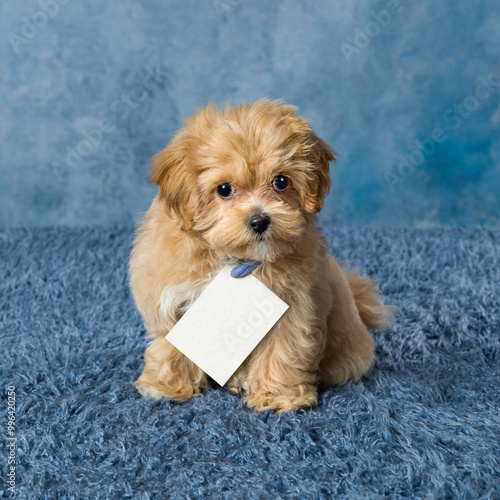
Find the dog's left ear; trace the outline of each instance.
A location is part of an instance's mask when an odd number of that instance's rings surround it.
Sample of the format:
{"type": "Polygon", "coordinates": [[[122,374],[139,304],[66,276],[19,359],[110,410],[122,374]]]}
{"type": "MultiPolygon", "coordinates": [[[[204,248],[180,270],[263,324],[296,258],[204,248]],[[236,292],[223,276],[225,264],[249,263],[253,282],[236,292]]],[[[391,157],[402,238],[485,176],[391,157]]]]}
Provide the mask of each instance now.
{"type": "Polygon", "coordinates": [[[147,178],[152,182],[159,186],[159,196],[169,214],[175,217],[179,220],[182,229],[187,230],[191,229],[193,225],[193,218],[199,203],[196,182],[194,176],[190,170],[186,157],[186,149],[182,132],[172,140],[169,146],[155,156],[153,160],[153,166],[147,178]]]}
{"type": "Polygon", "coordinates": [[[312,178],[308,184],[306,192],[303,195],[302,206],[307,212],[314,213],[318,213],[322,209],[324,197],[328,194],[330,187],[329,167],[331,162],[335,163],[335,151],[328,144],[311,132],[310,141],[312,145],[307,156],[308,163],[313,167],[312,174],[312,178]]]}

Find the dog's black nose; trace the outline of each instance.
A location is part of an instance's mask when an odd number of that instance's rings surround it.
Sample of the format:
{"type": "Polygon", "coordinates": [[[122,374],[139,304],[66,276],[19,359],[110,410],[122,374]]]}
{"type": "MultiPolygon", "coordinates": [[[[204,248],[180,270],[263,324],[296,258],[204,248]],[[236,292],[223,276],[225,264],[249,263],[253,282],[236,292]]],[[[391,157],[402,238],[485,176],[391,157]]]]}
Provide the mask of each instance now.
{"type": "Polygon", "coordinates": [[[253,231],[259,234],[261,234],[265,232],[269,226],[271,221],[270,217],[261,213],[260,215],[251,216],[248,222],[253,231]]]}

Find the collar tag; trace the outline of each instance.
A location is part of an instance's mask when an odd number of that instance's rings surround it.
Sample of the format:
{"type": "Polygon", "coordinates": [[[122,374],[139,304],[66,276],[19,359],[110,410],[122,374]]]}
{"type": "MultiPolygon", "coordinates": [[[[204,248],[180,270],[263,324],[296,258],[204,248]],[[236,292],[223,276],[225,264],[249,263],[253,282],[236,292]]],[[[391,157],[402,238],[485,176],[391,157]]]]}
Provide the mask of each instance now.
{"type": "Polygon", "coordinates": [[[224,385],[227,381],[285,312],[289,306],[254,276],[247,273],[244,279],[233,279],[232,271],[240,266],[225,265],[200,296],[165,337],[171,343],[219,384],[224,385]]]}

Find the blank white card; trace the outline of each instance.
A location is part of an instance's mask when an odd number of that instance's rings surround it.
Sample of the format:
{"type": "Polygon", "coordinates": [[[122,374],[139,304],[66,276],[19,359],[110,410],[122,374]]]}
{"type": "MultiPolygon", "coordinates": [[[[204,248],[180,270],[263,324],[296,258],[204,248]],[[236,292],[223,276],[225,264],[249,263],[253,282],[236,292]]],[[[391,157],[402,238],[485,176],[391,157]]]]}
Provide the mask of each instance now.
{"type": "Polygon", "coordinates": [[[207,287],[196,301],[176,324],[165,338],[219,384],[224,385],[252,351],[286,311],[289,306],[251,274],[241,278],[232,278],[230,273],[233,266],[227,264],[207,287]]]}

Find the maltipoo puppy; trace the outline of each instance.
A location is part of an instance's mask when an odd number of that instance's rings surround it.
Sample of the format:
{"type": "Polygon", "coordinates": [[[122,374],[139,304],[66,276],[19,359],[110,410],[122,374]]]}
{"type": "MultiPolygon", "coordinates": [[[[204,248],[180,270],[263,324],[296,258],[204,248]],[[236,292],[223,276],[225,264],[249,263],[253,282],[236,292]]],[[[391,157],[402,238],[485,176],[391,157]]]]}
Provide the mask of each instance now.
{"type": "Polygon", "coordinates": [[[352,273],[345,273],[328,253],[328,247],[317,225],[317,217],[330,186],[329,164],[335,161],[334,150],[314,134],[308,122],[297,115],[295,106],[261,100],[253,104],[219,110],[211,105],[196,112],[166,148],[156,156],[149,177],[159,188],[159,194],[154,200],[136,237],[130,263],[131,289],[152,340],[145,352],[145,367],[135,386],[143,395],[185,401],[208,386],[207,375],[164,338],[224,264],[248,259],[262,262],[252,273],[290,307],[229,380],[231,390],[242,394],[248,407],[258,410],[288,411],[316,405],[318,387],[343,384],[350,379],[358,379],[373,365],[374,343],[367,328],[384,328],[391,323],[392,309],[383,304],[372,281],[352,273]]]}

